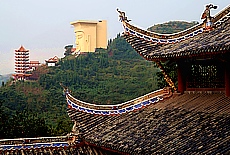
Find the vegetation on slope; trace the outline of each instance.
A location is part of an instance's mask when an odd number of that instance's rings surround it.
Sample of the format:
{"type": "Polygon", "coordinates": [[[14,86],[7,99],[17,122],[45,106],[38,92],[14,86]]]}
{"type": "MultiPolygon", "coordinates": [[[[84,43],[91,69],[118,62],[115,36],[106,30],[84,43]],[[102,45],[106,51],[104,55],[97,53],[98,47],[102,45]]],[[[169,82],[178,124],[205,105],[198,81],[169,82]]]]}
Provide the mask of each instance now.
{"type": "MultiPolygon", "coordinates": [[[[154,90],[158,89],[159,83],[162,89],[166,85],[161,74],[152,62],[149,62],[140,57],[124,39],[119,35],[114,39],[109,41],[107,50],[99,49],[94,53],[83,54],[76,58],[73,56],[67,56],[60,61],[57,67],[49,67],[41,66],[37,72],[39,75],[39,81],[19,81],[14,84],[10,85],[10,83],[0,88],[0,128],[1,138],[29,137],[44,136],[60,135],[68,133],[70,131],[72,123],[66,113],[66,101],[59,83],[61,82],[69,88],[74,96],[79,99],[88,102],[100,104],[115,104],[127,101],[154,90]]],[[[168,70],[174,70],[172,68],[168,70]]]]}
{"type": "Polygon", "coordinates": [[[20,137],[29,137],[40,136],[39,132],[34,133],[34,135],[29,134],[31,130],[36,130],[27,126],[31,121],[30,125],[37,128],[40,126],[38,122],[46,121],[44,123],[46,127],[44,127],[43,136],[52,135],[60,135],[65,134],[70,131],[72,124],[66,112],[66,102],[60,84],[60,82],[67,86],[71,90],[73,95],[77,98],[88,102],[100,104],[114,104],[127,101],[157,89],[157,85],[156,74],[159,70],[155,68],[153,62],[148,62],[141,58],[123,38],[119,36],[110,42],[107,50],[99,49],[94,53],[89,53],[83,54],[76,58],[74,56],[63,58],[59,63],[57,67],[49,67],[43,66],[39,68],[40,76],[38,81],[19,81],[14,84],[6,86],[0,88],[0,100],[3,101],[0,108],[3,112],[1,117],[5,119],[5,116],[7,116],[8,123],[1,125],[0,131],[4,131],[8,128],[18,130],[22,133],[28,132],[28,134],[20,134],[17,132],[4,132],[5,136],[9,138],[20,137]],[[15,120],[19,123],[16,123],[12,120],[15,120]],[[9,133],[15,133],[13,135],[9,133]]]}
{"type": "Polygon", "coordinates": [[[191,22],[179,21],[170,21],[162,24],[158,24],[153,26],[147,29],[150,31],[159,33],[164,34],[170,34],[182,31],[191,27],[195,25],[200,24],[196,21],[191,22]]]}

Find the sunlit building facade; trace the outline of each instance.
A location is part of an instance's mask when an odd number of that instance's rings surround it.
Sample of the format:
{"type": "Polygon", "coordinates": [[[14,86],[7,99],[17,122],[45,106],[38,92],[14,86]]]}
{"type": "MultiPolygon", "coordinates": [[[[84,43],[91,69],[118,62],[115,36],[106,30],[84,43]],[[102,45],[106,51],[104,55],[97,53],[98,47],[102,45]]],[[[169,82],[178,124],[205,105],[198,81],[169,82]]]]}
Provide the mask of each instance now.
{"type": "Polygon", "coordinates": [[[71,22],[70,24],[74,26],[74,31],[76,39],[75,43],[76,47],[76,52],[95,52],[95,49],[98,48],[107,48],[107,21],[105,20],[97,21],[79,20],[77,21],[71,22]]]}

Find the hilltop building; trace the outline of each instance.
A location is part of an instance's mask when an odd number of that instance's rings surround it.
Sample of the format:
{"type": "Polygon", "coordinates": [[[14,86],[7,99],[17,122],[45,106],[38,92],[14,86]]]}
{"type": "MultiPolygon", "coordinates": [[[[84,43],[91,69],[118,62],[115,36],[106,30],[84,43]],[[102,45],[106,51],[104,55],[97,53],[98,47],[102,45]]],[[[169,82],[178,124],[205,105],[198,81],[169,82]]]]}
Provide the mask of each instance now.
{"type": "Polygon", "coordinates": [[[29,65],[29,69],[32,71],[36,70],[39,65],[40,67],[40,62],[38,61],[30,61],[29,65]]]}
{"type": "Polygon", "coordinates": [[[63,48],[65,49],[64,54],[65,56],[72,55],[77,55],[75,54],[80,53],[75,50],[77,49],[72,46],[74,45],[67,45],[63,48]]]}
{"type": "Polygon", "coordinates": [[[71,22],[70,24],[74,26],[74,31],[76,38],[75,45],[76,43],[76,52],[95,52],[95,49],[98,48],[107,48],[107,21],[105,20],[97,21],[79,20],[77,21],[71,22]]]}
{"type": "Polygon", "coordinates": [[[216,9],[217,7],[211,4],[206,6],[205,14],[203,14],[204,21],[198,25],[175,34],[161,34],[144,30],[130,24],[130,23],[124,13],[118,10],[120,14],[120,18],[125,30],[124,37],[129,44],[146,60],[155,62],[162,71],[167,83],[175,90],[183,94],[186,91],[202,91],[200,92],[215,91],[224,92],[230,98],[230,52],[229,35],[230,31],[229,26],[229,13],[230,7],[225,8],[225,10],[214,17],[210,17],[210,9],[216,9]],[[162,63],[168,61],[177,65],[178,77],[178,88],[176,88],[175,83],[170,77],[168,72],[164,68],[162,63]]]}
{"type": "Polygon", "coordinates": [[[29,50],[27,50],[22,46],[17,50],[15,50],[15,71],[16,73],[11,76],[13,76],[15,80],[33,80],[35,79],[33,73],[37,68],[39,65],[40,67],[40,62],[35,60],[31,61],[29,59],[29,50]]]}
{"type": "Polygon", "coordinates": [[[59,60],[60,59],[56,56],[54,56],[54,57],[47,60],[46,61],[45,59],[47,66],[51,67],[49,66],[56,66],[56,64],[59,60]]]}
{"type": "Polygon", "coordinates": [[[29,50],[26,50],[21,44],[21,47],[17,50],[15,50],[15,72],[17,73],[13,74],[14,79],[19,80],[24,80],[28,79],[31,75],[32,74],[28,73],[29,65],[29,50]]]}

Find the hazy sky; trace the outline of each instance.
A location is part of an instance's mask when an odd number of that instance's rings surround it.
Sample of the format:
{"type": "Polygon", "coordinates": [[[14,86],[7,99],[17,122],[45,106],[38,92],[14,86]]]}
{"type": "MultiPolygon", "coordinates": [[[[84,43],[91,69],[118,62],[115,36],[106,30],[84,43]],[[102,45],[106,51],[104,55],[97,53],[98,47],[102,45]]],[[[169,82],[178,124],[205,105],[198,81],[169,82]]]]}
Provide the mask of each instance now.
{"type": "Polygon", "coordinates": [[[148,0],[39,0],[35,1],[31,0],[0,0],[0,75],[3,74],[14,73],[14,50],[19,48],[21,45],[30,50],[30,60],[39,60],[42,64],[48,59],[56,55],[59,57],[63,57],[64,50],[63,47],[68,44],[74,44],[75,40],[73,27],[69,23],[77,20],[107,20],[108,32],[108,39],[113,38],[119,33],[123,31],[121,23],[118,20],[118,15],[116,11],[116,8],[126,12],[126,15],[131,19],[133,24],[139,27],[146,29],[152,25],[174,20],[197,21],[201,22],[200,17],[204,9],[206,4],[212,3],[219,6],[217,10],[213,10],[210,14],[214,15],[225,7],[230,4],[228,0],[148,0]]]}

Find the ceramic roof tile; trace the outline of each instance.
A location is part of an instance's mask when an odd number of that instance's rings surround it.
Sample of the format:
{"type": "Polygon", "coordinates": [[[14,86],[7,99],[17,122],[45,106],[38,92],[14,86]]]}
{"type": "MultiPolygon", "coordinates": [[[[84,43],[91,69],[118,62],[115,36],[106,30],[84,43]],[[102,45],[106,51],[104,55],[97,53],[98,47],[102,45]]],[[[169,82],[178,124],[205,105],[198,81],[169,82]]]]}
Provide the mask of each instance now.
{"type": "Polygon", "coordinates": [[[229,47],[230,41],[230,5],[226,9],[215,16],[214,19],[216,26],[217,27],[210,31],[204,31],[202,27],[203,23],[193,27],[178,34],[170,36],[165,35],[157,35],[151,32],[145,31],[133,26],[128,23],[124,23],[125,28],[124,37],[132,46],[135,50],[145,58],[149,60],[164,60],[174,58],[178,58],[191,56],[192,51],[196,56],[200,54],[213,52],[213,54],[217,54],[223,52],[223,50],[229,52],[230,46],[229,47]],[[148,38],[155,35],[156,38],[146,39],[142,36],[150,36],[146,38],[148,38]],[[170,43],[169,40],[178,40],[174,43],[170,43]],[[187,35],[190,38],[180,40],[177,38],[186,38],[187,35]],[[166,39],[170,37],[172,39],[166,39]]]}

